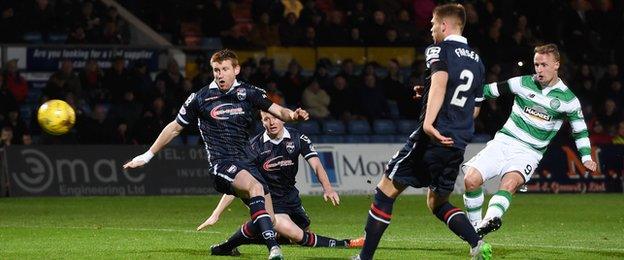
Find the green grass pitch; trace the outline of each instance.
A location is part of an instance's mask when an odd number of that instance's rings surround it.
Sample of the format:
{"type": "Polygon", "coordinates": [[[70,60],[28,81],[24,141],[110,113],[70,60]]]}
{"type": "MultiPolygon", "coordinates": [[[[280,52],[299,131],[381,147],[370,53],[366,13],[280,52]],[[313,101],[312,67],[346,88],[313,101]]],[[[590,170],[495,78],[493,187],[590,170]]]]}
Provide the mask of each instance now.
{"type": "MultiPolygon", "coordinates": [[[[86,258],[125,259],[176,259],[199,258],[232,259],[228,257],[210,257],[208,247],[225,239],[248,217],[247,209],[239,202],[234,203],[217,224],[206,232],[195,232],[195,227],[208,217],[219,196],[191,196],[187,197],[96,197],[74,198],[0,198],[0,259],[82,259],[86,258]]],[[[624,198],[623,194],[553,195],[520,194],[515,196],[510,209],[505,216],[502,229],[486,238],[493,246],[495,258],[518,259],[591,259],[624,258],[624,198]]],[[[425,196],[403,196],[396,203],[392,221],[376,253],[376,259],[468,259],[468,245],[452,234],[439,220],[426,211],[425,196]]],[[[335,208],[323,202],[320,197],[303,197],[304,205],[312,220],[312,230],[317,233],[338,238],[361,236],[371,199],[367,196],[343,196],[340,206],[335,208]]],[[[283,247],[286,259],[346,259],[357,253],[358,249],[337,249],[307,248],[291,245],[283,247]]],[[[242,259],[265,259],[268,253],[263,245],[241,246],[242,259]]],[[[454,205],[463,205],[458,195],[452,198],[454,205]]]]}

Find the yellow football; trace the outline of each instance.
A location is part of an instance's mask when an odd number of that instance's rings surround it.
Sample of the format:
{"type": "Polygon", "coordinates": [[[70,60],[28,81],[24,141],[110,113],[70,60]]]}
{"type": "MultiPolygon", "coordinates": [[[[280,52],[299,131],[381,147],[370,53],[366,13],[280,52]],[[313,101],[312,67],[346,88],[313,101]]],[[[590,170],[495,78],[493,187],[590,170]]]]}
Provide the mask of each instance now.
{"type": "Polygon", "coordinates": [[[52,135],[61,135],[66,133],[72,128],[75,123],[75,112],[73,108],[67,103],[61,100],[53,99],[55,100],[49,100],[39,107],[37,117],[39,124],[44,131],[52,135]]]}

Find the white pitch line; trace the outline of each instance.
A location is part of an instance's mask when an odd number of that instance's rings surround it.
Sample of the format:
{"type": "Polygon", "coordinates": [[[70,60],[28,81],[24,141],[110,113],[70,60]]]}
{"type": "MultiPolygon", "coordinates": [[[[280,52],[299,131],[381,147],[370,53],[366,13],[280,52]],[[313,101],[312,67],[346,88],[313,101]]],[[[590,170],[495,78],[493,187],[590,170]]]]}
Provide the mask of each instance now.
{"type": "Polygon", "coordinates": [[[83,227],[63,226],[45,226],[23,225],[0,225],[0,228],[20,228],[43,229],[49,228],[56,229],[75,229],[98,230],[110,230],[133,231],[144,231],[167,232],[192,233],[202,233],[217,234],[221,234],[221,232],[215,231],[200,231],[181,229],[167,229],[145,228],[131,228],[109,227],[91,227],[87,226],[83,227]]]}

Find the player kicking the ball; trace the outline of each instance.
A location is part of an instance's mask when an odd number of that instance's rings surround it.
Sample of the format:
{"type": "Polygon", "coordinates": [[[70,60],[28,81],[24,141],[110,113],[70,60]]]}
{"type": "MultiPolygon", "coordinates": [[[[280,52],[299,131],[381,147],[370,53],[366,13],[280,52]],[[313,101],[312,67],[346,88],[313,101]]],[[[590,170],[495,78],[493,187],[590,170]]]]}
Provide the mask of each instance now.
{"type": "Polygon", "coordinates": [[[360,253],[354,259],[372,259],[380,240],[392,217],[392,211],[395,200],[407,186],[420,187],[429,187],[426,204],[433,214],[444,223],[458,236],[468,242],[471,248],[470,253],[474,258],[491,258],[491,246],[480,239],[463,211],[449,203],[448,198],[454,187],[467,143],[472,137],[474,130],[474,118],[478,113],[478,104],[482,99],[484,68],[479,56],[467,45],[467,39],[461,36],[466,17],[464,7],[458,4],[447,4],[436,7],[433,12],[432,27],[431,31],[435,43],[426,49],[426,62],[430,77],[423,96],[426,105],[417,128],[410,136],[406,145],[392,157],[384,174],[376,189],[373,202],[370,209],[365,229],[365,243],[360,253]]]}
{"type": "MultiPolygon", "coordinates": [[[[310,220],[304,209],[295,184],[298,170],[298,159],[301,155],[308,163],[314,171],[323,188],[325,201],[330,200],[335,207],[341,202],[337,193],[332,188],[326,173],[320,161],[312,143],[308,137],[296,129],[284,127],[284,122],[269,113],[261,112],[262,122],[265,129],[264,133],[258,135],[251,140],[250,156],[264,178],[267,182],[272,198],[276,221],[274,227],[277,233],[288,242],[292,241],[300,245],[310,247],[362,247],[363,238],[354,240],[332,238],[321,236],[309,231],[310,220]]],[[[257,243],[258,239],[249,234],[244,224],[224,243],[213,246],[211,250],[213,255],[238,255],[237,246],[245,244],[257,243]]],[[[215,224],[226,207],[234,200],[234,196],[224,195],[210,217],[196,229],[201,230],[215,224]]],[[[245,203],[249,201],[242,199],[245,203]]]]}
{"type": "Polygon", "coordinates": [[[535,74],[512,78],[503,82],[484,85],[484,97],[490,99],[509,94],[514,94],[514,102],[510,116],[504,125],[482,151],[464,165],[465,175],[465,188],[464,201],[469,218],[481,237],[500,228],[502,224],[501,218],[509,208],[513,193],[530,179],[551,140],[555,136],[565,120],[570,122],[576,145],[586,169],[594,172],[597,166],[591,157],[591,147],[579,100],[558,76],[560,56],[557,46],[552,43],[534,48],[534,62],[535,74]],[[481,210],[484,199],[482,183],[502,174],[500,188],[490,199],[487,211],[483,220],[481,210]]]}
{"type": "Polygon", "coordinates": [[[214,184],[217,191],[247,199],[250,210],[251,219],[246,225],[250,234],[257,235],[263,239],[269,250],[269,259],[283,259],[273,228],[273,215],[271,199],[262,177],[255,168],[250,165],[248,156],[245,151],[248,144],[249,134],[247,130],[254,122],[254,115],[258,109],[268,112],[285,121],[307,120],[309,116],[306,111],[299,109],[292,111],[271,102],[263,90],[248,84],[236,81],[236,76],[241,71],[236,54],[230,50],[224,49],[213,54],[210,61],[213,71],[214,81],[197,92],[190,95],[179,111],[176,119],[167,125],[147,152],[134,158],[123,166],[126,168],[134,168],[142,166],[148,163],[152,157],[181,132],[184,127],[190,124],[197,124],[206,150],[210,171],[214,176],[214,184]]]}

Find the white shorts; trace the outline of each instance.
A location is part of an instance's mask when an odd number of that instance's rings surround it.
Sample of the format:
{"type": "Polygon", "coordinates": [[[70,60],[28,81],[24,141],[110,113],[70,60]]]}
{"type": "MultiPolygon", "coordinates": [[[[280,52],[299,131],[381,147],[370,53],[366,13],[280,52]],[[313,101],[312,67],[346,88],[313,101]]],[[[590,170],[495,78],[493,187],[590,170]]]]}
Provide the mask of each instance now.
{"type": "Polygon", "coordinates": [[[477,169],[481,174],[484,182],[499,175],[503,175],[509,172],[517,171],[522,174],[525,183],[529,181],[531,177],[538,165],[542,155],[528,147],[524,144],[514,140],[499,140],[495,139],[488,142],[485,148],[461,167],[466,174],[468,166],[477,169]]]}

